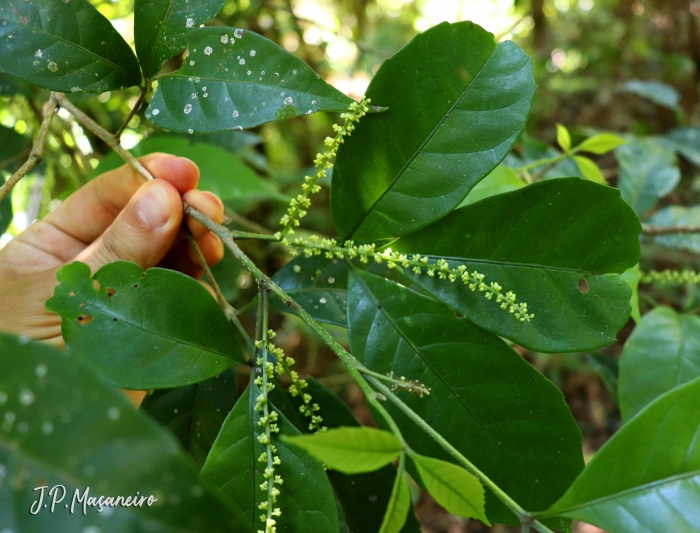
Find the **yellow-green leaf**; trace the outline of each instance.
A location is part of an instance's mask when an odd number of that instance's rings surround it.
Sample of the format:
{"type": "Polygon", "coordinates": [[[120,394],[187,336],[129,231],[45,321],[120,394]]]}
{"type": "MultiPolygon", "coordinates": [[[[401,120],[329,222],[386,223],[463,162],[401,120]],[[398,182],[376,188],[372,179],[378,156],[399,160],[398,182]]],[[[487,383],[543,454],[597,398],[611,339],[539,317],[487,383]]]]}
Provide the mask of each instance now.
{"type": "Polygon", "coordinates": [[[598,155],[604,154],[626,143],[624,139],[616,135],[607,133],[601,133],[593,136],[587,139],[577,146],[577,151],[583,151],[592,153],[598,155]]]}
{"type": "Polygon", "coordinates": [[[564,152],[568,152],[571,148],[571,139],[570,134],[566,127],[562,125],[557,123],[556,125],[557,131],[557,142],[564,152]]]}
{"type": "Polygon", "coordinates": [[[288,443],[301,447],[323,462],[330,468],[349,474],[368,472],[376,470],[388,464],[396,458],[403,449],[401,442],[392,434],[388,432],[367,427],[343,427],[308,436],[288,437],[284,439],[288,443]]]}
{"type": "Polygon", "coordinates": [[[597,165],[589,158],[582,156],[574,156],[573,158],[575,161],[584,177],[589,180],[600,184],[607,185],[607,181],[597,165]]]}
{"type": "Polygon", "coordinates": [[[449,512],[467,518],[476,518],[488,525],[490,525],[485,513],[485,496],[482,484],[476,477],[461,467],[448,462],[420,455],[409,450],[410,456],[414,463],[426,488],[439,504],[449,512]]]}
{"type": "Polygon", "coordinates": [[[410,494],[405,475],[405,454],[402,454],[400,460],[391,496],[379,533],[399,533],[402,529],[407,517],[411,504],[410,494]]]}

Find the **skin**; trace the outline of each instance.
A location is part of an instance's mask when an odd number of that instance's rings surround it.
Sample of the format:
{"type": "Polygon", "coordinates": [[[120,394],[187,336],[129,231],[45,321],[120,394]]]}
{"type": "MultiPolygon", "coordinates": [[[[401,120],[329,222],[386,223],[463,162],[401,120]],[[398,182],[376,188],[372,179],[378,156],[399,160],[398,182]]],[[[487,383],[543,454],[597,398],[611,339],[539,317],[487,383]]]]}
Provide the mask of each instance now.
{"type": "MultiPolygon", "coordinates": [[[[61,321],[59,316],[45,310],[44,302],[52,296],[57,283],[56,272],[64,265],[77,260],[89,265],[93,273],[109,262],[124,260],[139,264],[144,269],[157,266],[178,270],[197,279],[204,273],[182,230],[183,211],[182,204],[184,200],[217,222],[223,220],[223,202],[212,193],[196,190],[199,179],[199,169],[191,160],[166,154],[153,154],[139,159],[157,179],[147,183],[128,165],[101,175],[74,193],[55,210],[11,241],[0,252],[0,330],[25,335],[62,348],[65,344],[61,336],[61,321]]],[[[187,217],[185,222],[193,234],[208,264],[213,266],[223,258],[224,248],[220,240],[199,223],[187,217]]]]}

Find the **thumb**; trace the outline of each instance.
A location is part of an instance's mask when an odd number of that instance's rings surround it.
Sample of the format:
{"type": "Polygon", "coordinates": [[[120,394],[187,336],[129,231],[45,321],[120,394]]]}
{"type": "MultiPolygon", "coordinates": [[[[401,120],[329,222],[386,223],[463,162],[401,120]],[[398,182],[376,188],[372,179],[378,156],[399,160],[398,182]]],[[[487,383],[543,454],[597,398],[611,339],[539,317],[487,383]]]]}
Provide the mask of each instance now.
{"type": "Polygon", "coordinates": [[[107,263],[119,260],[134,262],[145,269],[157,265],[171,247],[177,236],[182,220],[182,199],[175,187],[166,181],[157,179],[143,185],[131,199],[128,204],[111,225],[101,236],[77,256],[76,260],[81,261],[89,265],[94,272],[107,263]]]}

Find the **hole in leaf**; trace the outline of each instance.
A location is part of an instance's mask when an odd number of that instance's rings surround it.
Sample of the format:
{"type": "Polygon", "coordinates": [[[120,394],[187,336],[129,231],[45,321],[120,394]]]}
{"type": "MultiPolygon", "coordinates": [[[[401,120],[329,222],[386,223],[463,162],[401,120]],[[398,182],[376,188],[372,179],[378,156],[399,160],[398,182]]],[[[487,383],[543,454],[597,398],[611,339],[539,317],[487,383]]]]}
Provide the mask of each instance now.
{"type": "Polygon", "coordinates": [[[578,287],[581,293],[587,293],[589,290],[589,285],[587,281],[583,276],[579,281],[578,283],[578,287]]]}
{"type": "Polygon", "coordinates": [[[93,280],[93,286],[95,290],[95,291],[99,291],[101,287],[100,283],[96,280],[93,280]]]}
{"type": "Polygon", "coordinates": [[[90,323],[93,319],[93,317],[88,315],[79,315],[77,318],[77,319],[81,324],[85,325],[90,323]]]}
{"type": "Polygon", "coordinates": [[[119,320],[115,317],[114,316],[113,321],[117,321],[119,320]]]}
{"type": "Polygon", "coordinates": [[[108,295],[110,298],[114,296],[116,294],[116,290],[112,288],[108,288],[106,291],[108,295]]]}
{"type": "Polygon", "coordinates": [[[146,278],[146,274],[147,276],[146,272],[143,272],[141,277],[144,278],[146,278]]]}
{"type": "Polygon", "coordinates": [[[134,288],[138,288],[138,284],[136,284],[135,283],[134,288]]]}

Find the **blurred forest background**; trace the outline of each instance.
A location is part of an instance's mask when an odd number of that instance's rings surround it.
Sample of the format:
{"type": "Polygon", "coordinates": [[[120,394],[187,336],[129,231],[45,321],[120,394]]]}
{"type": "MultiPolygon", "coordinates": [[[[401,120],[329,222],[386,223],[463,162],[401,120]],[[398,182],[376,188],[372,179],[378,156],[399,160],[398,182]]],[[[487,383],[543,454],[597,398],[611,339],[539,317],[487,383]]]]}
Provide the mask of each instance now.
{"type": "MultiPolygon", "coordinates": [[[[570,129],[574,144],[598,131],[620,134],[631,143],[595,159],[610,186],[644,173],[643,193],[652,199],[637,209],[644,222],[656,226],[700,226],[700,149],[700,109],[698,91],[700,80],[700,0],[229,0],[217,18],[207,24],[243,27],[262,34],[302,58],[337,88],[359,100],[380,64],[417,34],[442,21],[472,20],[500,38],[514,40],[533,57],[538,93],[525,135],[505,164],[515,167],[556,155],[556,122],[570,129]]],[[[192,136],[161,133],[144,117],[142,109],[129,120],[121,142],[137,155],[163,150],[191,158],[202,167],[202,187],[214,191],[226,201],[229,226],[265,232],[276,231],[280,217],[338,117],[321,114],[265,125],[251,131],[192,136]]],[[[68,120],[56,120],[51,128],[45,161],[13,191],[12,202],[0,205],[0,248],[97,174],[121,164],[101,141],[68,120]]],[[[633,318],[620,334],[618,343],[592,354],[539,354],[520,349],[522,355],[561,388],[584,436],[584,453],[589,459],[621,424],[615,397],[617,359],[634,325],[633,318]]],[[[47,93],[3,74],[0,79],[0,172],[7,176],[27,157],[47,93]]],[[[332,354],[294,317],[276,313],[271,321],[285,350],[299,362],[302,375],[314,375],[348,402],[362,422],[373,423],[360,394],[332,354]]],[[[648,232],[643,238],[642,270],[698,268],[700,233],[655,236],[648,232]]],[[[70,97],[108,130],[116,131],[137,101],[138,89],[96,95],[77,94],[70,97]]],[[[700,309],[697,285],[641,285],[639,291],[640,314],[661,303],[692,314],[700,309]]],[[[415,505],[426,533],[455,533],[488,531],[484,525],[448,515],[424,495],[415,505]]],[[[228,257],[215,270],[227,298],[242,310],[256,295],[251,278],[228,257]]],[[[91,0],[133,45],[133,0],[91,0]]],[[[277,244],[244,244],[247,253],[272,275],[291,259],[277,244]]],[[[304,221],[304,231],[332,236],[327,184],[304,221]]],[[[571,159],[530,170],[534,179],[581,174],[571,159]]],[[[574,531],[592,533],[600,529],[576,523],[574,531]]],[[[346,330],[329,328],[341,340],[346,340],[346,330]]],[[[165,68],[175,71],[181,59],[175,58],[165,68]]],[[[523,187],[505,180],[501,190],[523,187]]],[[[242,318],[249,328],[252,320],[244,311],[242,318]]],[[[497,525],[491,531],[511,531],[497,525]]],[[[639,279],[630,273],[633,286],[639,279]]]]}

